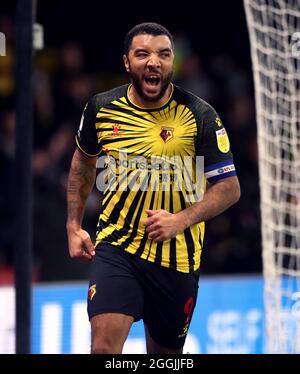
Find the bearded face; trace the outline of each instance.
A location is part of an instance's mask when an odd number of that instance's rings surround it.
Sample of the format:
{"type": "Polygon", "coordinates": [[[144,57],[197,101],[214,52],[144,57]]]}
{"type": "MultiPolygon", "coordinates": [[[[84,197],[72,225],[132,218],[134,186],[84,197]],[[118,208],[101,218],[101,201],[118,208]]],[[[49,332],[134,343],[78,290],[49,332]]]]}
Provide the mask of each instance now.
{"type": "Polygon", "coordinates": [[[173,66],[174,56],[171,43],[168,37],[164,35],[154,36],[146,34],[142,34],[134,37],[129,51],[128,56],[124,56],[124,61],[126,69],[130,76],[134,88],[139,97],[144,101],[149,102],[158,102],[165,96],[173,74],[173,66]]]}

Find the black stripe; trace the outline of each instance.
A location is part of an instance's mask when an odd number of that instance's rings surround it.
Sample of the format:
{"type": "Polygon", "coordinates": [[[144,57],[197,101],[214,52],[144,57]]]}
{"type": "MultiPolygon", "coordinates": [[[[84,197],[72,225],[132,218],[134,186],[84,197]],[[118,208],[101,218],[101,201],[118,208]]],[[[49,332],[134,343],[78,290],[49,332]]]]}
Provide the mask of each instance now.
{"type": "MultiPolygon", "coordinates": [[[[184,231],[184,234],[187,247],[188,255],[189,267],[189,271],[193,271],[194,267],[194,258],[195,247],[193,239],[191,233],[190,228],[186,228],[184,231]]],[[[184,210],[186,207],[183,194],[182,191],[179,191],[179,193],[181,205],[182,210],[184,210]]]]}
{"type": "MultiPolygon", "coordinates": [[[[121,124],[126,125],[134,127],[136,127],[140,128],[141,126],[142,125],[132,124],[124,121],[127,119],[124,119],[124,120],[105,118],[99,118],[99,120],[95,123],[104,123],[121,124]]],[[[101,128],[96,128],[97,132],[110,131],[112,131],[112,129],[110,128],[105,129],[101,128]]]]}
{"type": "Polygon", "coordinates": [[[187,107],[185,105],[184,108],[182,112],[181,113],[180,120],[183,120],[189,113],[189,111],[187,107]]]}
{"type": "Polygon", "coordinates": [[[120,185],[121,184],[125,181],[132,172],[134,170],[129,170],[129,172],[125,176],[121,178],[119,182],[118,182],[114,191],[109,191],[111,194],[107,199],[104,204],[103,204],[101,208],[101,212],[99,213],[102,213],[105,209],[112,198],[117,192],[120,185]]]}
{"type": "MultiPolygon", "coordinates": [[[[176,268],[176,263],[177,259],[176,254],[176,237],[172,238],[171,237],[170,246],[170,267],[177,269],[176,268]]],[[[173,202],[173,197],[172,184],[170,187],[170,213],[174,213],[173,202]]]]}
{"type": "Polygon", "coordinates": [[[155,116],[152,112],[148,112],[148,114],[152,116],[155,120],[156,122],[157,120],[157,116],[155,116]]]}
{"type": "Polygon", "coordinates": [[[123,236],[127,234],[128,230],[121,228],[122,229],[117,229],[113,230],[113,232],[103,239],[102,242],[107,243],[111,243],[118,240],[119,239],[123,237],[123,236]]]}
{"type": "Polygon", "coordinates": [[[99,112],[108,116],[115,115],[113,116],[118,116],[118,114],[108,113],[105,111],[103,111],[103,109],[114,110],[120,112],[122,115],[122,113],[127,114],[134,118],[140,119],[144,121],[146,121],[152,123],[152,122],[148,120],[148,119],[141,115],[137,114],[132,111],[131,110],[122,108],[111,103],[112,104],[107,105],[100,110],[99,112]]]}
{"type": "Polygon", "coordinates": [[[105,221],[100,219],[98,224],[96,234],[96,239],[98,235],[98,234],[102,231],[107,227],[109,226],[109,222],[105,222],[105,221]]]}
{"type": "Polygon", "coordinates": [[[177,114],[177,112],[179,104],[177,104],[174,108],[174,120],[176,118],[177,114]]]}
{"type": "Polygon", "coordinates": [[[137,140],[137,138],[135,137],[128,137],[124,138],[120,137],[117,137],[114,139],[101,140],[101,145],[103,146],[107,144],[118,142],[127,141],[127,140],[131,140],[135,139],[136,142],[137,140]]]}
{"type": "MultiPolygon", "coordinates": [[[[116,229],[109,235],[105,238],[106,241],[111,243],[112,242],[116,241],[121,238],[127,235],[130,229],[130,223],[139,201],[142,193],[143,191],[139,190],[135,196],[130,208],[125,218],[125,222],[124,227],[120,229],[116,229]]],[[[122,210],[118,211],[115,207],[114,211],[116,212],[114,218],[117,216],[117,220],[119,217],[119,215],[116,215],[122,210]]],[[[123,248],[123,244],[121,244],[122,249],[123,248]]],[[[113,215],[111,214],[110,218],[113,215]]],[[[117,203],[116,206],[118,205],[117,203]]]]}
{"type": "MultiPolygon", "coordinates": [[[[146,243],[148,238],[148,234],[145,229],[145,231],[139,247],[136,253],[139,256],[141,256],[144,251],[146,243]]],[[[149,209],[152,210],[154,206],[155,195],[156,191],[155,190],[151,192],[153,193],[152,194],[149,209]]],[[[149,252],[150,254],[150,251],[149,252]]]]}
{"type": "MultiPolygon", "coordinates": [[[[120,229],[116,229],[109,235],[105,239],[105,241],[110,243],[119,239],[127,235],[130,229],[130,224],[141,196],[143,192],[140,188],[135,196],[126,216],[125,219],[124,227],[120,229]]],[[[129,188],[128,190],[123,192],[118,202],[115,206],[107,222],[113,223],[117,223],[120,213],[124,206],[125,200],[127,199],[128,195],[131,191],[129,188]]],[[[120,246],[123,248],[123,245],[120,246]]]]}
{"type": "Polygon", "coordinates": [[[143,192],[146,192],[139,189],[136,194],[129,209],[127,214],[125,218],[125,222],[126,220],[127,222],[128,227],[130,227],[130,224],[132,220],[134,214],[138,205],[138,203],[140,199],[143,192]]]}
{"type": "MultiPolygon", "coordinates": [[[[120,99],[116,99],[118,100],[114,100],[123,105],[128,105],[128,104],[120,99]]],[[[124,98],[125,98],[125,97],[124,96],[124,98]]],[[[117,105],[117,107],[118,107],[118,106],[117,105]]]]}
{"type": "MultiPolygon", "coordinates": [[[[119,229],[116,229],[110,234],[102,239],[101,241],[102,245],[104,243],[111,243],[119,239],[125,235],[126,235],[127,231],[123,228],[119,229]]],[[[106,221],[101,220],[100,224],[100,228],[99,232],[103,230],[110,225],[110,223],[109,221],[105,222],[106,221]]]]}
{"type": "MultiPolygon", "coordinates": [[[[157,245],[156,254],[154,262],[158,264],[161,264],[162,260],[162,250],[163,242],[159,242],[157,245]]],[[[165,192],[163,189],[162,194],[162,200],[161,209],[164,209],[165,207],[165,192]]]]}
{"type": "MultiPolygon", "coordinates": [[[[188,174],[188,170],[184,164],[183,162],[184,167],[183,168],[183,176],[182,176],[184,180],[184,175],[187,174],[189,185],[190,186],[192,186],[193,182],[192,180],[192,176],[189,172],[188,174]],[[186,174],[185,172],[186,170],[186,174]]],[[[187,189],[188,185],[186,181],[185,182],[185,187],[186,193],[187,195],[192,194],[196,195],[195,194],[196,192],[194,188],[191,192],[188,188],[187,189]]],[[[196,164],[195,167],[196,169],[196,164]]],[[[193,173],[193,170],[192,171],[193,173]]]]}
{"type": "Polygon", "coordinates": [[[116,224],[120,215],[121,210],[124,208],[124,205],[127,198],[131,191],[128,187],[127,190],[123,191],[118,202],[115,205],[110,215],[108,220],[112,223],[116,224]]]}
{"type": "Polygon", "coordinates": [[[123,249],[126,249],[133,241],[136,236],[137,232],[137,230],[142,213],[144,206],[145,201],[147,193],[147,191],[143,191],[142,200],[137,214],[133,224],[133,229],[131,234],[121,245],[123,249]]]}

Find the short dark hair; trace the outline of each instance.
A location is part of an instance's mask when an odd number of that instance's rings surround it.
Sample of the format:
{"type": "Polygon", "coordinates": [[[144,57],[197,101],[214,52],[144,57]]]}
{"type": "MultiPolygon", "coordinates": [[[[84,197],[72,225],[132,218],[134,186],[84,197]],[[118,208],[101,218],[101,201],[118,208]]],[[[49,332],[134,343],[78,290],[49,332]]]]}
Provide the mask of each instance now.
{"type": "Polygon", "coordinates": [[[174,44],[173,37],[169,31],[163,26],[157,23],[148,22],[146,23],[142,23],[135,26],[129,31],[125,37],[124,42],[124,54],[127,55],[129,51],[133,38],[138,35],[143,34],[147,34],[155,36],[164,35],[165,35],[169,38],[171,42],[172,48],[174,48],[174,44]]]}

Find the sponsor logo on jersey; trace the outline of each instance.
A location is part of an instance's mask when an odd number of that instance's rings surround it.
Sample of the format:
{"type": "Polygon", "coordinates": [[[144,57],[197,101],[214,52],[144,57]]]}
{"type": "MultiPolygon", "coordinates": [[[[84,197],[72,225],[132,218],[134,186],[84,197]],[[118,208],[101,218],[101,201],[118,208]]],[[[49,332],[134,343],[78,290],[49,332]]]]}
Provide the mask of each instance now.
{"type": "Polygon", "coordinates": [[[221,174],[229,172],[235,170],[235,169],[234,165],[228,165],[230,166],[225,166],[221,168],[220,168],[217,170],[218,174],[221,174]]]}
{"type": "Polygon", "coordinates": [[[172,139],[174,136],[173,131],[174,133],[174,128],[170,127],[161,127],[161,129],[160,136],[165,143],[172,139]]]}
{"type": "Polygon", "coordinates": [[[222,153],[226,153],[229,151],[230,147],[229,139],[228,138],[225,128],[223,128],[221,129],[216,131],[217,144],[218,148],[222,153]]]}
{"type": "Polygon", "coordinates": [[[113,136],[121,136],[120,131],[121,125],[117,123],[114,123],[112,126],[113,130],[111,134],[113,136]]]}

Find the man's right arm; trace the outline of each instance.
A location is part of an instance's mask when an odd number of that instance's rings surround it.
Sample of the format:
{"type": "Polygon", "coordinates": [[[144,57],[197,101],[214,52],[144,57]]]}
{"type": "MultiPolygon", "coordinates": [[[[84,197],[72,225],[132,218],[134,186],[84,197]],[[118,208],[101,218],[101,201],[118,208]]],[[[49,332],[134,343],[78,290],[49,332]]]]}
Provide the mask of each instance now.
{"type": "Polygon", "coordinates": [[[95,181],[96,173],[96,165],[97,157],[88,157],[78,149],[76,149],[73,156],[68,182],[67,195],[68,210],[67,229],[70,256],[73,258],[90,261],[95,252],[94,251],[94,246],[88,233],[81,228],[85,205],[87,198],[92,190],[95,181]]]}

